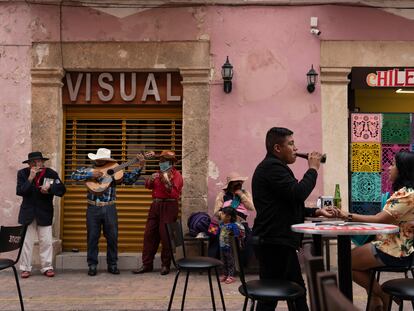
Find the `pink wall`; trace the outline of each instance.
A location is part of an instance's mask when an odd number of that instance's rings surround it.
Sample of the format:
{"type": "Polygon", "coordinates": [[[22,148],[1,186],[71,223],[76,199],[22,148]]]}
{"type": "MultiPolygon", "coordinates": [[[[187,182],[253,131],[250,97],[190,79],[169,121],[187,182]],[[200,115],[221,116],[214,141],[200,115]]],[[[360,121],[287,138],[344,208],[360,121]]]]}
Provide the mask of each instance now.
{"type": "MultiPolygon", "coordinates": [[[[334,6],[284,7],[252,7],[210,7],[143,10],[127,17],[119,18],[93,9],[68,7],[62,7],[62,37],[64,41],[146,41],[211,40],[211,62],[214,73],[211,89],[210,122],[210,149],[209,206],[213,204],[215,195],[228,173],[234,170],[251,177],[256,165],[265,156],[264,139],[266,131],[273,126],[284,126],[293,129],[297,146],[301,151],[321,150],[321,111],[319,86],[312,95],[306,92],[306,73],[312,64],[318,70],[320,58],[320,40],[414,40],[413,30],[414,22],[376,9],[334,6]],[[223,92],[220,70],[227,54],[234,67],[233,91],[230,95],[223,92]],[[317,16],[322,35],[318,38],[309,33],[310,16],[317,16]]],[[[16,170],[22,167],[21,161],[25,159],[31,148],[30,131],[30,44],[36,41],[58,41],[60,37],[59,7],[21,4],[0,4],[0,109],[1,148],[0,161],[5,164],[0,195],[6,203],[0,208],[0,223],[15,221],[20,200],[15,196],[15,186],[16,170]]],[[[298,178],[306,170],[306,161],[299,160],[293,167],[298,178]]],[[[312,200],[320,193],[322,183],[320,178],[312,200]]],[[[245,184],[250,191],[250,179],[245,184]]]]}

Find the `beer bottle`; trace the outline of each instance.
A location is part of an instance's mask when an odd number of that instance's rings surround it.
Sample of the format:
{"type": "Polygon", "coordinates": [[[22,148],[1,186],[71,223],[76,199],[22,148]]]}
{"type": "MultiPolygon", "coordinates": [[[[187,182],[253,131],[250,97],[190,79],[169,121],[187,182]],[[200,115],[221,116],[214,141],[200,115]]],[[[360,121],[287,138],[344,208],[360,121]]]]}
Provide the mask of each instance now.
{"type": "Polygon", "coordinates": [[[335,193],[333,201],[334,206],[339,209],[341,209],[341,201],[340,188],[339,184],[336,184],[335,187],[335,193]]]}

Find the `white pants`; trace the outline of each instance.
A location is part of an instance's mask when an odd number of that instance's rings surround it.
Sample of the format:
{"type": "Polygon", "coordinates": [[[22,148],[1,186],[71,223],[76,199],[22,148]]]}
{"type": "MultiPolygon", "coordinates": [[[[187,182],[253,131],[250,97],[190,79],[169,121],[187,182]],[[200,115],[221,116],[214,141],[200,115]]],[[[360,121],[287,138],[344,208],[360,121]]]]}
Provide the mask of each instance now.
{"type": "Polygon", "coordinates": [[[52,238],[52,226],[38,226],[35,219],[28,227],[21,255],[20,262],[20,271],[32,271],[32,262],[33,248],[36,237],[38,237],[39,241],[39,249],[41,268],[41,272],[43,273],[49,269],[53,269],[52,262],[53,251],[52,238]]]}

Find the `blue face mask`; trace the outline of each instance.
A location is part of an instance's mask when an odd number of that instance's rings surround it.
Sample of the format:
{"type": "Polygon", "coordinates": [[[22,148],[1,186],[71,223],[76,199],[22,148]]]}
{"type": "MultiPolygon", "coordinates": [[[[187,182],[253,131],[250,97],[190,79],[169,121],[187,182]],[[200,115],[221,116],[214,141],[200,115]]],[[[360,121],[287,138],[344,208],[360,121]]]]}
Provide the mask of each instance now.
{"type": "Polygon", "coordinates": [[[171,163],[168,161],[164,161],[166,162],[160,162],[159,165],[161,171],[164,172],[168,170],[172,167],[171,163]]]}

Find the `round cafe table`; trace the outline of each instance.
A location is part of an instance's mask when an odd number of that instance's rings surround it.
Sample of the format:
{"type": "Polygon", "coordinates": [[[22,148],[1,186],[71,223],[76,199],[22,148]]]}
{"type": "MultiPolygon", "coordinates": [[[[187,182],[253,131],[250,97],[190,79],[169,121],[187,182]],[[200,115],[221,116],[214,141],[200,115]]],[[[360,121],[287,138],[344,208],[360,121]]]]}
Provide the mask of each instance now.
{"type": "Polygon", "coordinates": [[[353,301],[352,284],[351,250],[351,236],[356,235],[371,235],[395,233],[399,231],[399,227],[395,225],[387,224],[354,222],[334,221],[321,221],[323,222],[311,223],[303,223],[290,226],[293,232],[325,236],[337,237],[338,278],[340,291],[349,299],[353,301]]]}

